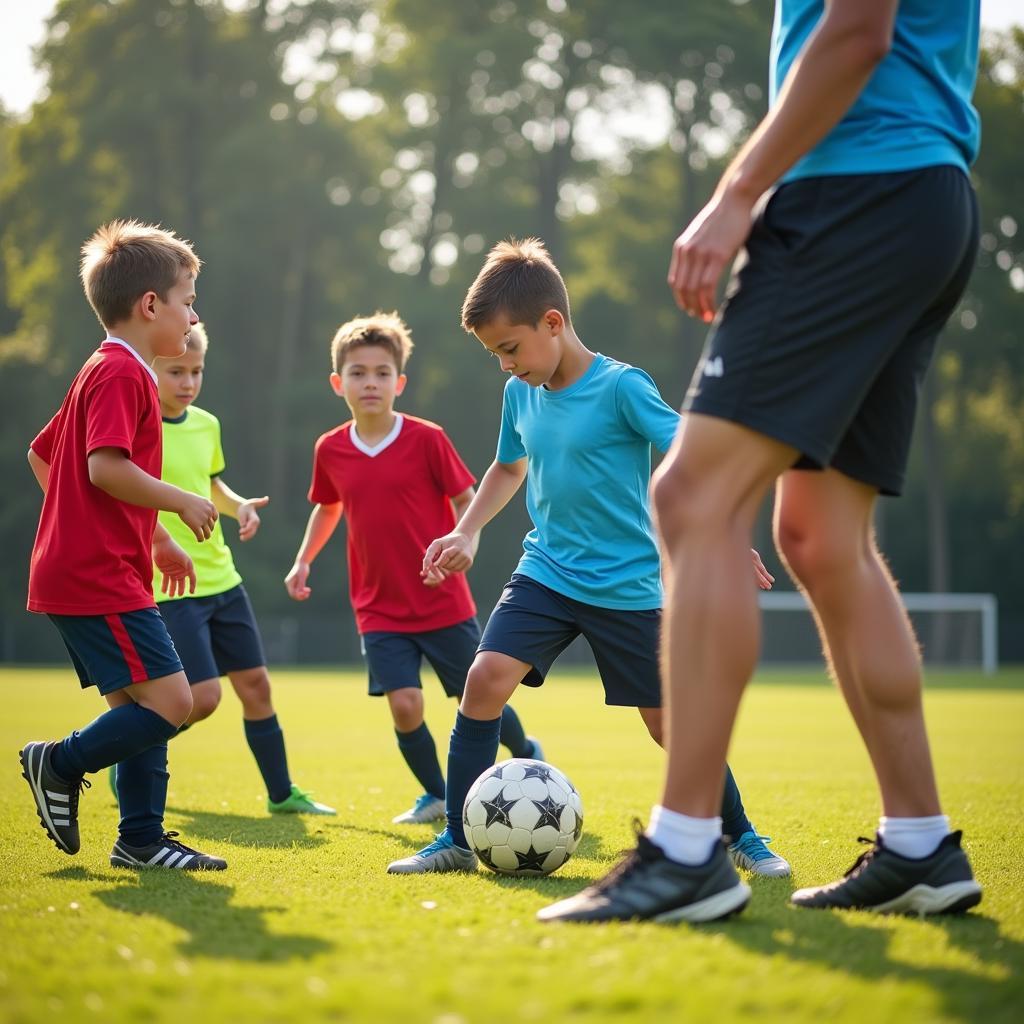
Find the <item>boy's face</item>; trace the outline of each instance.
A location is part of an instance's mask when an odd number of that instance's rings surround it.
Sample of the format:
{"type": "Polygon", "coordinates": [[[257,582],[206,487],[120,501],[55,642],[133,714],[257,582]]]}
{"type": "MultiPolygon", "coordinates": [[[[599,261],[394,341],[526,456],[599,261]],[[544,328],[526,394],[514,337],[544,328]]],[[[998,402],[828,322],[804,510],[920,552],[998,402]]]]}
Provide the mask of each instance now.
{"type": "Polygon", "coordinates": [[[534,387],[539,387],[549,382],[559,366],[562,356],[560,338],[565,326],[565,320],[557,310],[549,310],[536,325],[511,324],[504,314],[474,330],[474,334],[488,352],[496,357],[502,370],[534,387]]]}
{"type": "Polygon", "coordinates": [[[183,354],[190,329],[200,320],[193,307],[196,299],[195,277],[186,270],[182,270],[175,285],[168,291],[166,301],[154,292],[148,292],[142,297],[143,309],[147,319],[151,321],[151,349],[153,357],[172,358],[183,354]]]}
{"type": "Polygon", "coordinates": [[[177,418],[195,401],[201,390],[204,368],[204,354],[197,349],[188,347],[183,355],[168,359],[164,358],[156,360],[153,368],[157,375],[160,404],[163,416],[170,418],[177,418]]]}
{"type": "Polygon", "coordinates": [[[395,399],[405,389],[406,376],[399,373],[391,353],[387,348],[375,345],[360,345],[348,350],[340,373],[332,373],[330,378],[332,387],[337,395],[345,400],[356,421],[392,411],[395,399]]]}

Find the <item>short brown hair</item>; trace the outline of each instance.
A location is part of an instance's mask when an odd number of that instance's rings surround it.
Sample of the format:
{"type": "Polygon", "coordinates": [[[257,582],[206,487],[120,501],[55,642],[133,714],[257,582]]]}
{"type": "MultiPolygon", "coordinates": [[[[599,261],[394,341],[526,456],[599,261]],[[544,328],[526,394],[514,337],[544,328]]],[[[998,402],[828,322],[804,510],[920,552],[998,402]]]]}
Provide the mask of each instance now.
{"type": "Polygon", "coordinates": [[[510,238],[495,245],[491,250],[483,267],[468,291],[462,307],[462,325],[464,330],[471,332],[504,315],[510,323],[536,325],[549,309],[556,309],[568,322],[570,318],[568,295],[562,277],[541,240],[533,237],[520,240],[510,238]]]}
{"type": "Polygon", "coordinates": [[[377,310],[372,316],[355,318],[341,325],[335,333],[331,346],[332,363],[334,371],[340,374],[349,352],[356,347],[378,346],[389,351],[393,358],[398,372],[402,373],[414,346],[409,328],[396,312],[386,313],[377,310]]]}
{"type": "Polygon", "coordinates": [[[101,324],[107,328],[129,319],[135,300],[151,289],[165,301],[169,291],[177,282],[182,269],[197,276],[201,264],[190,243],[177,237],[173,231],[131,220],[115,220],[101,227],[82,247],[81,276],[87,297],[101,324]]]}

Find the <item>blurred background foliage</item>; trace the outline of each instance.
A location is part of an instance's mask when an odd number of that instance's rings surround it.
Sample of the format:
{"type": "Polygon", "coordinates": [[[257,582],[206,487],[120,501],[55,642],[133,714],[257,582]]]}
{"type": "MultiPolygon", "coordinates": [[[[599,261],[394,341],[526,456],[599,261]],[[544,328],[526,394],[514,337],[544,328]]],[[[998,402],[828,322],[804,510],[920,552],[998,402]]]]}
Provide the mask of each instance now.
{"type": "MultiPolygon", "coordinates": [[[[10,567],[0,583],[0,657],[21,660],[58,655],[23,610],[28,560],[40,500],[24,461],[27,444],[58,405],[73,374],[102,336],[76,279],[80,244],[101,222],[117,216],[157,221],[192,239],[205,263],[196,304],[212,338],[202,404],[222,419],[230,484],[245,494],[272,494],[258,540],[232,547],[261,616],[292,638],[274,648],[287,656],[320,662],[350,655],[352,628],[339,536],[314,566],[312,606],[291,606],[281,584],[304,528],[313,441],[348,415],[327,385],[329,339],[338,323],[360,313],[396,308],[412,327],[417,346],[400,408],[442,423],[477,476],[493,457],[503,379],[458,322],[461,299],[490,245],[509,234],[544,237],[567,279],[576,327],[587,346],[647,368],[671,405],[680,404],[705,331],[676,312],[664,282],[671,241],[708,195],[724,162],[765,109],[771,5],[763,0],[644,0],[445,0],[60,0],[36,57],[48,74],[48,89],[23,118],[0,113],[0,465],[9,490],[0,512],[0,539],[10,567]],[[292,618],[325,624],[297,643],[292,618]]],[[[922,407],[907,496],[883,505],[879,525],[893,568],[906,590],[995,591],[1001,602],[1003,658],[1024,659],[1024,344],[1024,178],[1019,169],[1024,126],[1024,30],[986,36],[976,100],[985,130],[976,173],[984,233],[971,288],[948,328],[922,407]]],[[[526,516],[518,500],[487,529],[472,582],[483,613],[490,609],[518,556],[526,516]]],[[[757,539],[777,570],[764,517],[757,539]]]]}

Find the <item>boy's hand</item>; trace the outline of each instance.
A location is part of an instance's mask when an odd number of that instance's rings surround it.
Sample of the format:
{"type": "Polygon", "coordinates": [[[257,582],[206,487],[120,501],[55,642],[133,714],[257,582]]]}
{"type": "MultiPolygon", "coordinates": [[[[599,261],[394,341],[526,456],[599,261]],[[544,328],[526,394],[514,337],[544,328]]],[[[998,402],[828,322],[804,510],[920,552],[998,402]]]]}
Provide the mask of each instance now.
{"type": "Polygon", "coordinates": [[[285,586],[289,596],[298,601],[303,601],[309,598],[311,591],[307,584],[310,569],[310,565],[306,562],[296,561],[284,580],[285,586]]]}
{"type": "Polygon", "coordinates": [[[774,581],[774,577],[768,572],[756,550],[752,549],[751,550],[758,587],[763,590],[770,590],[774,581]]]}
{"type": "Polygon", "coordinates": [[[154,540],[152,548],[153,560],[162,577],[161,592],[172,598],[186,596],[186,586],[188,594],[194,593],[196,585],[196,577],[192,560],[180,546],[168,537],[154,540]]]}
{"type": "Polygon", "coordinates": [[[209,538],[218,517],[217,511],[212,501],[190,492],[183,492],[184,500],[177,513],[181,519],[192,531],[196,537],[197,541],[201,542],[209,538]]]}
{"type": "Polygon", "coordinates": [[[261,521],[256,509],[263,507],[270,501],[268,496],[254,499],[247,499],[239,504],[237,512],[237,517],[239,524],[239,540],[244,542],[252,538],[256,533],[260,525],[261,521]]]}
{"type": "Polygon", "coordinates": [[[421,575],[427,585],[437,586],[451,572],[466,572],[473,564],[474,556],[472,540],[467,536],[457,530],[441,538],[433,540],[425,552],[421,570],[421,575]],[[436,578],[441,574],[441,579],[436,578]]]}

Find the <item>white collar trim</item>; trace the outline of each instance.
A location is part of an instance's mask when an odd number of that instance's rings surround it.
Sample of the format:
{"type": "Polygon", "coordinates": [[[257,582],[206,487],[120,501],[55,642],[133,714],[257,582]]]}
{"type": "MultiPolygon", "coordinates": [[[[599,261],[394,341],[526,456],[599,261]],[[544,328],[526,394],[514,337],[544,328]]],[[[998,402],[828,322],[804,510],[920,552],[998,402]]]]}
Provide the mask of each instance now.
{"type": "Polygon", "coordinates": [[[158,383],[158,377],[154,370],[149,366],[138,352],[130,345],[122,339],[109,335],[105,338],[105,342],[110,342],[121,346],[130,352],[145,368],[152,378],[155,384],[158,383]]]}
{"type": "Polygon", "coordinates": [[[396,414],[394,425],[388,434],[374,446],[369,446],[359,437],[355,422],[351,425],[350,434],[353,445],[359,450],[371,458],[380,454],[397,439],[403,426],[404,418],[401,414],[396,414]]]}

